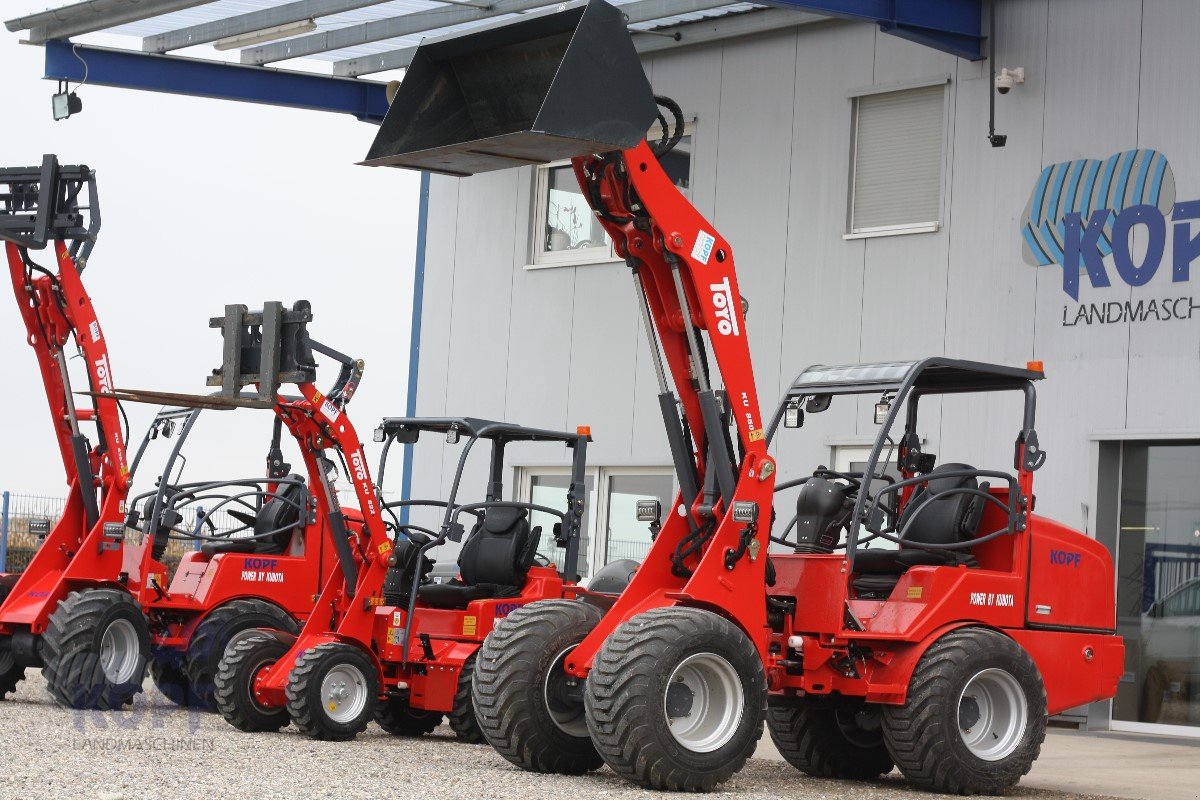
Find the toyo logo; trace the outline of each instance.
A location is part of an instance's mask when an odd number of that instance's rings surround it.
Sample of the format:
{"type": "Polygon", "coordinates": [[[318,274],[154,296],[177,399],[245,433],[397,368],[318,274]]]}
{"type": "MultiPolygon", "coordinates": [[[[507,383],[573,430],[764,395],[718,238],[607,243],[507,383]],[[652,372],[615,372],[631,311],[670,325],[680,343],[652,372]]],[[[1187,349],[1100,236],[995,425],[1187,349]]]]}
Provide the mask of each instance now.
{"type": "Polygon", "coordinates": [[[718,321],[717,326],[719,332],[723,335],[739,336],[740,334],[729,277],[727,276],[721,282],[710,284],[709,288],[712,294],[712,301],[718,321]]]}
{"type": "Polygon", "coordinates": [[[96,376],[102,392],[111,394],[114,391],[107,353],[93,363],[96,371],[96,376]]]}
{"type": "Polygon", "coordinates": [[[360,482],[366,482],[368,479],[368,474],[361,448],[351,454],[351,466],[353,470],[355,479],[360,482]]]}

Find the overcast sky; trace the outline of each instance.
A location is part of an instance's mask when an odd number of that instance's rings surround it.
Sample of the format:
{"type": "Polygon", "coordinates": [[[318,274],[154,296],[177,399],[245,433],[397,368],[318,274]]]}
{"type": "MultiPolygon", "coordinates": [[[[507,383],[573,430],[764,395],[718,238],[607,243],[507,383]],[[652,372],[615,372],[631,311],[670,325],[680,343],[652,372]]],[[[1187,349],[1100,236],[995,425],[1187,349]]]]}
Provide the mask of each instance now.
{"type": "MultiPolygon", "coordinates": [[[[63,163],[84,163],[97,171],[104,226],[84,278],[107,336],[116,386],[206,393],[204,379],[220,362],[221,336],[207,324],[229,302],[259,308],[264,300],[311,300],[315,318],[309,329],[315,338],[367,362],[362,388],[350,406],[351,416],[365,441],[381,416],[405,413],[419,177],[415,172],[359,167],[377,128],[347,116],[84,85],[79,91],[84,112],[64,122],[52,121],[50,102],[56,84],[41,80],[43,49],[17,44],[17,34],[0,35],[0,167],[39,164],[43,153],[56,153],[63,163]]],[[[0,299],[0,363],[4,368],[0,420],[0,490],[64,495],[64,477],[33,352],[24,342],[24,328],[12,296],[0,299]]],[[[269,431],[269,413],[209,411],[193,438],[185,480],[261,476],[269,431]]],[[[135,441],[155,409],[128,405],[135,441]]],[[[327,386],[337,376],[334,368],[325,364],[317,383],[327,386]]],[[[399,487],[398,458],[388,484],[399,487]]],[[[156,466],[150,462],[142,473],[143,486],[156,466]]],[[[121,43],[136,50],[137,39],[121,43]]]]}

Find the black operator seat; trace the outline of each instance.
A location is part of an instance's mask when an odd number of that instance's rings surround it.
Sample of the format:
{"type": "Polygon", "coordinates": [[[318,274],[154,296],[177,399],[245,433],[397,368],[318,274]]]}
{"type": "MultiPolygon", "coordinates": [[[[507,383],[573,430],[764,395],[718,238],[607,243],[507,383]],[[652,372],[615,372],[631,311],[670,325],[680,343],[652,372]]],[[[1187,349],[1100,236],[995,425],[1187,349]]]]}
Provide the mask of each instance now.
{"type": "Polygon", "coordinates": [[[201,547],[201,552],[210,557],[220,553],[241,553],[261,555],[282,555],[288,551],[293,534],[305,524],[308,493],[302,476],[292,474],[287,477],[283,486],[256,514],[253,529],[254,536],[263,536],[263,538],[230,538],[217,541],[205,541],[201,547]]]}
{"type": "MultiPolygon", "coordinates": [[[[975,476],[938,477],[941,472],[975,470],[969,464],[947,463],[934,468],[928,475],[928,481],[913,494],[901,515],[896,528],[900,532],[913,519],[903,541],[915,544],[955,544],[971,540],[977,535],[985,502],[980,496],[964,493],[945,494],[953,489],[988,489],[988,483],[980,484],[975,476]],[[917,510],[929,505],[915,517],[917,510]]],[[[854,587],[863,595],[887,597],[903,572],[914,566],[979,566],[968,549],[948,550],[928,550],[901,544],[898,550],[864,549],[855,552],[854,568],[859,577],[854,580],[854,587]]]]}
{"type": "Polygon", "coordinates": [[[525,585],[528,571],[532,567],[541,533],[541,527],[531,529],[526,509],[494,506],[486,509],[483,519],[474,528],[464,544],[458,559],[461,577],[442,584],[427,584],[418,589],[418,598],[428,606],[446,609],[466,609],[472,600],[517,597],[525,585]]]}

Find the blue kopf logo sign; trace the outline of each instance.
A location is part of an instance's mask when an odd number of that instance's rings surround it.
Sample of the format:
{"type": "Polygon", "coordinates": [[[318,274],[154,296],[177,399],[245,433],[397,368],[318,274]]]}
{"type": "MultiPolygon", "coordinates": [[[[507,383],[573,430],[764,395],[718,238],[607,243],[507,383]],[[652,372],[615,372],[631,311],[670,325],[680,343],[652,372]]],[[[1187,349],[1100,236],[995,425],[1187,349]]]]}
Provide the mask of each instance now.
{"type": "MultiPolygon", "coordinates": [[[[1188,282],[1191,264],[1200,254],[1200,234],[1193,236],[1191,222],[1200,219],[1200,201],[1177,202],[1174,175],[1165,155],[1150,149],[1134,149],[1112,155],[1105,159],[1082,159],[1049,165],[1040,173],[1022,217],[1023,257],[1028,264],[1040,266],[1056,264],[1062,268],[1062,291],[1078,302],[1081,279],[1087,279],[1094,288],[1110,287],[1117,280],[1134,287],[1147,284],[1163,266],[1168,235],[1172,236],[1171,281],[1188,282]],[[1137,256],[1133,246],[1135,233],[1144,245],[1144,252],[1137,256]]],[[[1182,298],[1165,298],[1161,302],[1178,308],[1182,298]]],[[[1158,300],[1152,315],[1159,319],[1158,300]]],[[[1192,316],[1188,299],[1186,317],[1192,316]]],[[[1133,320],[1139,315],[1131,313],[1126,318],[1133,320]]]]}

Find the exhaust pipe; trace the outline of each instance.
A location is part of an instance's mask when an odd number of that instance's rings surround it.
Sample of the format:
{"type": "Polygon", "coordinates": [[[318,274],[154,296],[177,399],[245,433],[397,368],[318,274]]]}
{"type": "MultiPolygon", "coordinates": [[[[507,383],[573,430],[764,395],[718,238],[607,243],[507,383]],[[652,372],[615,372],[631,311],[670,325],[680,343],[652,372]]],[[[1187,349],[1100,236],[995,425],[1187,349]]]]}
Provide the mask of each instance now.
{"type": "Polygon", "coordinates": [[[590,0],[586,5],[418,47],[363,165],[408,168],[459,176],[636,147],[658,115],[654,97],[620,10],[602,0],[590,0]]]}

